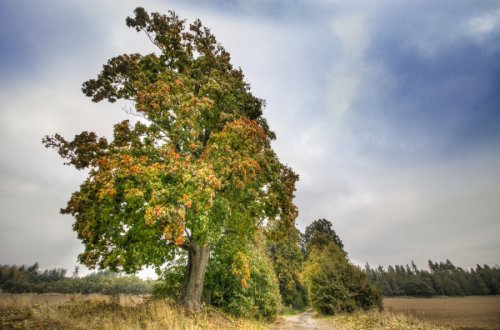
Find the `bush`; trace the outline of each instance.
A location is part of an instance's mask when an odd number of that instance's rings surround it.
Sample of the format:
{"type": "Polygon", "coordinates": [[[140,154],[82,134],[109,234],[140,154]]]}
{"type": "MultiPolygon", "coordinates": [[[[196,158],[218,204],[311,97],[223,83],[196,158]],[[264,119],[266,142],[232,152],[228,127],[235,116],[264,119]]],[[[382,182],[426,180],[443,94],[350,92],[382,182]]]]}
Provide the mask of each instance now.
{"type": "Polygon", "coordinates": [[[269,320],[275,319],[281,307],[281,301],[278,284],[273,268],[264,250],[263,244],[264,238],[260,234],[254,241],[242,242],[240,237],[233,235],[226,235],[213,251],[212,258],[207,270],[205,289],[207,301],[233,315],[269,320]]]}
{"type": "Polygon", "coordinates": [[[309,257],[305,264],[301,275],[308,292],[311,305],[319,312],[323,314],[332,315],[341,312],[353,312],[360,309],[367,310],[376,307],[381,308],[381,296],[377,289],[376,289],[369,284],[367,276],[358,268],[349,263],[343,251],[334,243],[330,242],[323,248],[316,246],[311,247],[309,257]]]}

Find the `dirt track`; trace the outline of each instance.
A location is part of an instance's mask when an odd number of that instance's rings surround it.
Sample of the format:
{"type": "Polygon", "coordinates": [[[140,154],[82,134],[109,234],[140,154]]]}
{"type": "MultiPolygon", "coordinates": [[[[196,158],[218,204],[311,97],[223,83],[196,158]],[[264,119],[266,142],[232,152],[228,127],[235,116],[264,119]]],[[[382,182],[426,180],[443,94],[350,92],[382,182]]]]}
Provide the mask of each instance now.
{"type": "Polygon", "coordinates": [[[303,330],[307,329],[326,330],[336,330],[331,325],[329,326],[324,324],[319,320],[313,317],[313,311],[308,311],[303,313],[295,315],[287,316],[282,316],[278,324],[277,329],[284,330],[290,330],[294,329],[303,330]]]}

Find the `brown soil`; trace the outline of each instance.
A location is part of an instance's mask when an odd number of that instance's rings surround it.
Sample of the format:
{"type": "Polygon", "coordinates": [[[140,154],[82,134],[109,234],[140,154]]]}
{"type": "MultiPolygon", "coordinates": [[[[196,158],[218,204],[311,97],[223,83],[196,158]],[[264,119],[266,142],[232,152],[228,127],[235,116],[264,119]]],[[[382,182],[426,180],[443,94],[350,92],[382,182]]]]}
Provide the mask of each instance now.
{"type": "Polygon", "coordinates": [[[484,296],[480,297],[464,297],[422,298],[384,298],[384,306],[387,311],[395,313],[403,313],[423,320],[442,325],[449,326],[455,329],[500,329],[500,296],[484,296]]]}

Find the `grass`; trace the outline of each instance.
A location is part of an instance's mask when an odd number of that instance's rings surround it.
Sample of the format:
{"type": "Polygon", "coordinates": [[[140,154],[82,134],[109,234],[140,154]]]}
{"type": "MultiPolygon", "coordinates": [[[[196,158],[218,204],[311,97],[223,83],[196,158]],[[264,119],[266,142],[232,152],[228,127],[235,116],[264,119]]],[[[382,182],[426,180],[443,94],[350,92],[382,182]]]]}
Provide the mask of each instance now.
{"type": "Polygon", "coordinates": [[[371,312],[361,312],[350,314],[341,314],[330,317],[322,317],[321,319],[326,326],[331,326],[332,328],[346,330],[369,330],[373,329],[396,330],[447,330],[452,328],[440,326],[425,322],[409,315],[399,314],[394,314],[387,312],[369,311],[371,312]]]}
{"type": "Polygon", "coordinates": [[[108,302],[87,300],[71,301],[60,304],[39,304],[32,306],[0,306],[0,329],[121,329],[208,329],[218,329],[268,329],[269,324],[245,319],[232,317],[219,312],[211,308],[206,308],[200,313],[192,314],[170,302],[166,300],[146,302],[135,306],[114,306],[108,302]]]}

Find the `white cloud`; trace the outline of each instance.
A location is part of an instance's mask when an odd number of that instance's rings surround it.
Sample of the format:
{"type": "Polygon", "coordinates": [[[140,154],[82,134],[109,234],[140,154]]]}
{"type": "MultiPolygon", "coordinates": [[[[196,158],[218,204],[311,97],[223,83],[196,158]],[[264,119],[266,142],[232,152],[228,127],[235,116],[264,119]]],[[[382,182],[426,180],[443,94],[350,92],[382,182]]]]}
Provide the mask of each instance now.
{"type": "Polygon", "coordinates": [[[336,45],[336,50],[337,54],[333,55],[332,62],[332,66],[329,72],[329,93],[328,97],[330,109],[339,116],[348,111],[354,98],[357,94],[359,85],[365,70],[363,56],[369,42],[367,28],[364,17],[358,14],[349,14],[345,16],[337,16],[333,18],[330,26],[336,45]]]}
{"type": "Polygon", "coordinates": [[[491,33],[495,31],[500,25],[500,9],[492,12],[484,13],[470,19],[467,24],[470,32],[474,35],[478,37],[482,37],[491,33]]]}

